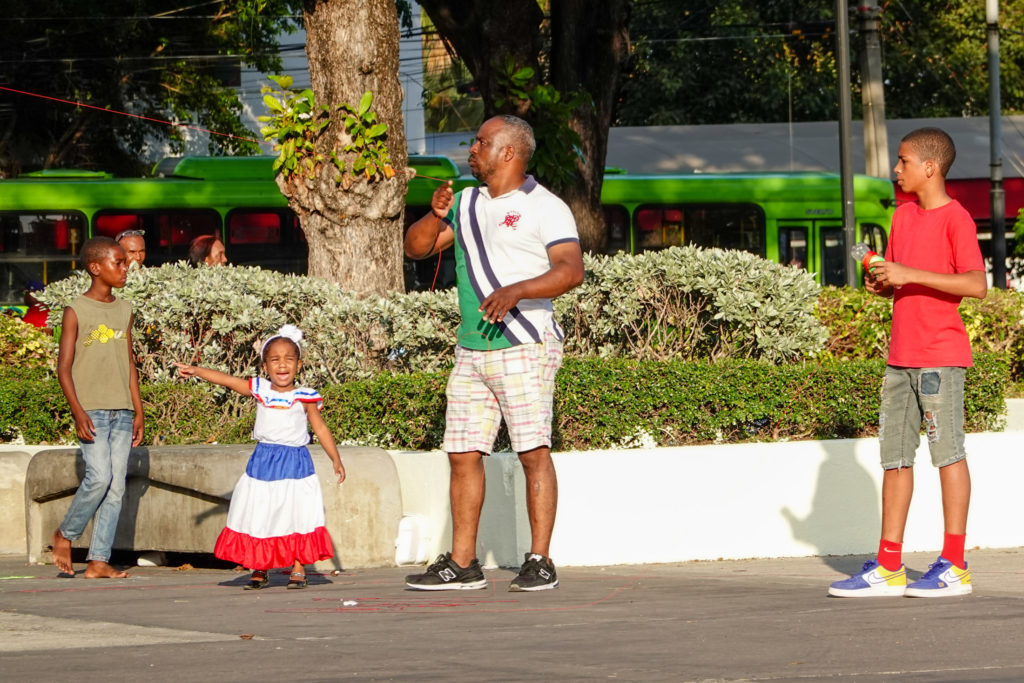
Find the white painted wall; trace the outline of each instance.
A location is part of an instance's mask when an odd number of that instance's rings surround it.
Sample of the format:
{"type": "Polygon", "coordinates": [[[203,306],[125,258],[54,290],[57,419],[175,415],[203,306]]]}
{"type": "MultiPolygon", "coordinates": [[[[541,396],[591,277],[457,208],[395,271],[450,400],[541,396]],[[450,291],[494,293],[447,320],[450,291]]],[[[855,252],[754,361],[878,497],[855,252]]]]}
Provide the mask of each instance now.
{"type": "MultiPolygon", "coordinates": [[[[553,455],[559,479],[560,499],[551,553],[556,563],[565,567],[725,559],[874,554],[879,538],[881,473],[875,438],[559,453],[553,455]]],[[[1024,525],[1017,506],[1024,477],[1024,430],[966,436],[973,486],[967,548],[1024,547],[1024,525]]],[[[407,564],[422,563],[451,548],[447,456],[440,452],[391,451],[401,491],[402,513],[409,517],[397,555],[407,564]]],[[[525,505],[525,481],[517,457],[506,452],[485,458],[487,488],[479,535],[478,556],[486,566],[519,566],[531,540],[525,505]]],[[[905,538],[905,551],[940,551],[942,540],[942,522],[938,476],[923,442],[919,450],[915,492],[905,538]]],[[[0,450],[0,509],[7,510],[11,538],[0,538],[0,553],[24,547],[18,502],[23,499],[25,457],[11,452],[5,459],[0,450]]],[[[6,450],[32,452],[39,447],[18,446],[6,450]]]]}
{"type": "MultiPolygon", "coordinates": [[[[574,566],[851,554],[874,554],[879,540],[881,475],[875,438],[566,453],[554,454],[561,497],[550,555],[558,565],[574,566]]],[[[1024,545],[1024,527],[1016,506],[1024,476],[1024,432],[971,434],[966,439],[974,487],[967,539],[968,547],[1015,547],[1024,545]]],[[[514,454],[497,454],[486,460],[487,492],[478,541],[478,557],[487,566],[518,566],[529,547],[530,535],[525,510],[525,480],[514,454]]],[[[418,515],[423,523],[422,537],[430,539],[423,560],[450,549],[447,457],[442,453],[416,453],[392,451],[402,488],[404,514],[418,515]]],[[[916,473],[916,487],[905,536],[905,551],[940,551],[943,531],[938,476],[922,443],[916,473]]]]}

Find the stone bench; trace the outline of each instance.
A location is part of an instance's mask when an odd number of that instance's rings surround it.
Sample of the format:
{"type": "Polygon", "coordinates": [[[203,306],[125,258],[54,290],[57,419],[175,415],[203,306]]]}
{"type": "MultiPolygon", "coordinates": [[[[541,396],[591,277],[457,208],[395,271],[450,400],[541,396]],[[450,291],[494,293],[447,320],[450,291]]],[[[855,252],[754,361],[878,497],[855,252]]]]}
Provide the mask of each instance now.
{"type": "MultiPolygon", "coordinates": [[[[114,544],[115,550],[210,553],[225,522],[231,493],[253,449],[253,444],[141,447],[133,449],[129,463],[127,486],[114,544]]],[[[327,527],[334,541],[335,559],[317,564],[319,570],[394,565],[396,536],[402,515],[401,493],[396,467],[386,451],[374,448],[339,448],[349,478],[339,487],[329,460],[318,445],[309,447],[323,491],[327,527]]],[[[40,451],[31,458],[26,471],[24,492],[28,558],[30,562],[53,562],[49,547],[53,530],[61,523],[84,473],[84,465],[79,448],[40,451]]],[[[84,536],[75,542],[72,547],[88,548],[91,525],[84,536]]]]}

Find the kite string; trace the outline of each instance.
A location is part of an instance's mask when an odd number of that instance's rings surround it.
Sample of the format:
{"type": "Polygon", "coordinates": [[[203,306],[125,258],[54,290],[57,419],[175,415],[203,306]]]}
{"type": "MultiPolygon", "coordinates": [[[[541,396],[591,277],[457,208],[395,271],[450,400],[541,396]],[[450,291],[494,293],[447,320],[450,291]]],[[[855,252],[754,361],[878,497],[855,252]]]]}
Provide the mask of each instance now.
{"type": "Polygon", "coordinates": [[[152,122],[170,125],[206,133],[254,143],[262,145],[273,144],[268,142],[246,137],[211,130],[183,123],[154,118],[113,109],[36,93],[0,86],[0,90],[81,107],[119,115],[131,117],[152,122]]]}

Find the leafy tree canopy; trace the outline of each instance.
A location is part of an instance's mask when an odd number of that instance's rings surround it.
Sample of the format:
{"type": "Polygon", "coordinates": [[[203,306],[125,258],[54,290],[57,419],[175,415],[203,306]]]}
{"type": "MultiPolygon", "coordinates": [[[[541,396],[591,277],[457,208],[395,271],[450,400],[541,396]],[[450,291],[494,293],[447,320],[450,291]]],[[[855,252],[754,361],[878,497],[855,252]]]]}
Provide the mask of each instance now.
{"type": "MultiPolygon", "coordinates": [[[[617,115],[616,125],[649,125],[834,120],[838,109],[834,3],[804,0],[641,0],[635,4],[630,32],[634,47],[633,69],[622,90],[617,115]]],[[[986,115],[988,110],[988,79],[984,3],[949,0],[922,0],[915,2],[879,0],[880,35],[888,118],[986,115]]],[[[1024,110],[1024,33],[1024,0],[1000,0],[1002,100],[1004,114],[1024,110]]],[[[855,3],[850,3],[854,117],[860,117],[860,78],[856,57],[862,38],[855,3]]]]}
{"type": "Polygon", "coordinates": [[[787,121],[791,95],[796,120],[820,120],[834,117],[836,68],[834,62],[833,4],[800,0],[723,0],[665,0],[636,3],[630,28],[634,49],[632,74],[623,82],[617,125],[657,125],[787,121]]]}
{"type": "Polygon", "coordinates": [[[191,2],[180,0],[84,0],[73,2],[41,0],[32,3],[0,0],[0,83],[2,87],[90,105],[82,107],[0,89],[0,170],[8,173],[51,167],[98,168],[122,174],[138,174],[146,157],[184,149],[185,136],[182,128],[89,108],[93,107],[182,123],[239,137],[209,136],[210,153],[253,154],[260,146],[246,140],[258,137],[240,122],[241,105],[232,85],[242,64],[269,73],[280,69],[277,37],[298,25],[299,0],[222,0],[191,2]]]}
{"type": "MultiPolygon", "coordinates": [[[[913,3],[881,1],[881,34],[886,95],[886,109],[888,118],[917,118],[951,116],[986,116],[989,112],[987,44],[984,2],[958,2],[954,0],[919,0],[913,3]]],[[[1024,0],[1000,0],[1000,72],[1002,114],[1016,114],[1024,110],[1024,0]]]]}

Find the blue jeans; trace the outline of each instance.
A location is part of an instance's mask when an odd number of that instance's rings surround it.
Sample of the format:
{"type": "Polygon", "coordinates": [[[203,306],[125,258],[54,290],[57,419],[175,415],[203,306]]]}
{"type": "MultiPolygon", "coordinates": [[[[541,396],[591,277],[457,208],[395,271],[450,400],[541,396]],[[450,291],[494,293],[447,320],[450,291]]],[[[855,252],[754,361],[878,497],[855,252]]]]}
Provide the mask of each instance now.
{"type": "Polygon", "coordinates": [[[82,536],[89,521],[95,516],[87,561],[109,561],[126,486],[127,467],[132,443],[133,423],[133,410],[92,410],[87,412],[96,430],[93,442],[79,441],[85,464],[85,474],[60,527],[61,534],[73,542],[82,536]]]}

